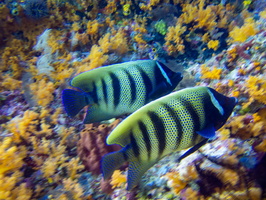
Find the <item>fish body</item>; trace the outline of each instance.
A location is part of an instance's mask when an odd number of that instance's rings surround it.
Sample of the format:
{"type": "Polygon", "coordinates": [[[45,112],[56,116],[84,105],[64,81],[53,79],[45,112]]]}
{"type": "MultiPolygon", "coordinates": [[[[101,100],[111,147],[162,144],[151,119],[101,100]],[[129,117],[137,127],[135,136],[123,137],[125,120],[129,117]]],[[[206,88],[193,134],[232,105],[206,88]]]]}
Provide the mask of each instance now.
{"type": "Polygon", "coordinates": [[[88,123],[97,122],[109,119],[133,112],[149,102],[173,91],[176,86],[182,79],[181,73],[172,71],[160,62],[153,60],[137,60],[139,61],[134,61],[111,65],[104,67],[98,68],[79,74],[71,80],[70,85],[77,88],[79,90],[66,89],[63,91],[62,96],[63,104],[68,115],[73,117],[79,113],[82,108],[88,105],[88,108],[84,123],[88,123]]]}
{"type": "Polygon", "coordinates": [[[125,161],[129,162],[128,178],[127,180],[128,184],[127,189],[129,190],[136,186],[138,182],[146,171],[163,157],[175,151],[179,151],[188,148],[201,142],[206,138],[211,138],[215,136],[215,130],[219,129],[227,120],[236,104],[236,99],[233,97],[229,98],[208,87],[196,87],[185,89],[175,92],[151,102],[136,111],[119,124],[111,133],[106,140],[107,144],[120,144],[123,148],[116,152],[105,155],[102,160],[102,171],[105,179],[109,178],[115,169],[119,168],[125,161]]]}

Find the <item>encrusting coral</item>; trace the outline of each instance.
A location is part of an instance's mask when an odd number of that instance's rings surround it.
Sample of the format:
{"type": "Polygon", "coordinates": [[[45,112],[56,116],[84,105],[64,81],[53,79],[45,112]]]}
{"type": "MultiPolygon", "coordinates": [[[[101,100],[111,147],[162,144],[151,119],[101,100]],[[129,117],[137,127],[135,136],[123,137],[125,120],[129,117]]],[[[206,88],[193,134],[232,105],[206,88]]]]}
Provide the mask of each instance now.
{"type": "Polygon", "coordinates": [[[88,124],[81,132],[81,137],[78,143],[78,154],[84,165],[86,169],[94,174],[100,174],[100,166],[101,158],[106,154],[117,150],[121,148],[118,148],[120,147],[115,145],[111,146],[106,145],[105,140],[108,135],[115,127],[120,121],[119,118],[109,125],[103,124],[98,125],[100,126],[95,126],[92,124],[88,124]]]}
{"type": "Polygon", "coordinates": [[[265,170],[266,128],[265,93],[266,89],[265,76],[266,69],[265,56],[265,23],[266,15],[265,2],[261,0],[251,1],[160,0],[142,1],[136,0],[110,1],[102,0],[74,1],[42,0],[16,1],[0,1],[0,124],[0,199],[10,200],[21,199],[79,199],[161,199],[260,199],[266,196],[265,170]],[[125,171],[116,171],[112,179],[103,181],[99,166],[101,157],[119,147],[107,146],[104,140],[114,126],[99,124],[90,125],[85,128],[80,118],[69,119],[62,108],[61,91],[67,87],[71,78],[79,73],[106,65],[133,60],[150,58],[163,61],[176,71],[181,66],[189,76],[183,78],[180,88],[197,85],[208,86],[228,96],[238,97],[238,103],[233,114],[222,128],[217,131],[217,138],[180,162],[176,161],[176,153],[157,164],[144,175],[139,187],[130,192],[125,190],[125,171]]]}

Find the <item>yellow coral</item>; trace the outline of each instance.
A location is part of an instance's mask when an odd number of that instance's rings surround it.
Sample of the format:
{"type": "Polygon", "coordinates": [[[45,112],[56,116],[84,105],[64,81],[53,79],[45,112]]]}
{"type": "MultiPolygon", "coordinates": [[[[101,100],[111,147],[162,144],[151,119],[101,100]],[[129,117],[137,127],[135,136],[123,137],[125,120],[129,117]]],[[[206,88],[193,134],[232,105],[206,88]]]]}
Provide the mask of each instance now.
{"type": "Polygon", "coordinates": [[[3,81],[0,82],[0,91],[3,90],[13,90],[21,88],[22,81],[17,80],[13,78],[9,75],[5,75],[3,78],[3,81]]]}
{"type": "Polygon", "coordinates": [[[213,69],[209,69],[211,68],[204,66],[206,65],[201,65],[201,74],[202,74],[201,78],[204,79],[221,79],[221,77],[222,69],[220,69],[215,66],[214,65],[213,69]]]}
{"type": "Polygon", "coordinates": [[[239,179],[239,178],[238,174],[234,171],[230,169],[224,169],[223,172],[221,172],[219,176],[221,180],[225,185],[229,183],[230,184],[233,186],[234,186],[238,183],[239,179]]]}
{"type": "Polygon", "coordinates": [[[79,177],[78,173],[79,171],[84,169],[84,166],[80,164],[80,159],[78,158],[72,158],[70,161],[62,164],[61,167],[64,167],[65,166],[68,172],[68,177],[69,177],[73,180],[79,177]]]}
{"type": "Polygon", "coordinates": [[[15,143],[19,143],[24,140],[28,140],[31,134],[36,131],[36,125],[38,122],[38,114],[32,111],[28,110],[26,112],[25,110],[23,117],[21,118],[17,117],[12,119],[7,125],[6,127],[9,132],[12,133],[12,139],[15,143]]]}
{"type": "Polygon", "coordinates": [[[240,27],[234,27],[234,28],[229,34],[233,41],[238,42],[245,42],[250,36],[254,36],[258,31],[256,28],[256,24],[253,19],[249,18],[248,17],[245,21],[244,25],[239,28],[240,27]]]}
{"type": "Polygon", "coordinates": [[[89,20],[87,24],[87,28],[86,32],[88,35],[91,41],[93,41],[95,43],[97,40],[99,36],[99,28],[104,25],[100,24],[97,20],[89,20]]]}
{"type": "Polygon", "coordinates": [[[112,14],[112,13],[116,12],[117,8],[116,1],[114,0],[111,0],[107,1],[108,3],[106,7],[105,6],[105,10],[104,13],[108,15],[112,14]]]}
{"type": "Polygon", "coordinates": [[[264,77],[256,76],[249,76],[249,77],[246,81],[246,86],[248,90],[248,92],[251,97],[252,98],[262,103],[266,104],[266,96],[264,95],[266,91],[266,79],[264,77]]]}
{"type": "Polygon", "coordinates": [[[218,49],[219,45],[219,40],[210,40],[207,44],[208,48],[211,49],[215,50],[216,51],[218,49]]]}
{"type": "Polygon", "coordinates": [[[139,46],[143,47],[142,46],[146,45],[147,42],[144,40],[143,41],[142,34],[138,33],[140,34],[136,34],[134,37],[134,39],[139,45],[139,46]]]}
{"type": "Polygon", "coordinates": [[[89,55],[88,58],[90,61],[89,65],[90,69],[93,69],[103,65],[106,60],[108,59],[108,55],[104,55],[105,52],[103,51],[101,47],[97,45],[93,45],[92,47],[89,55]]]}
{"type": "Polygon", "coordinates": [[[82,199],[83,194],[83,190],[79,183],[78,184],[77,180],[73,180],[69,178],[68,179],[64,179],[63,182],[64,187],[66,191],[69,191],[72,195],[73,198],[70,199],[77,200],[82,200],[83,198],[82,199]]]}
{"type": "Polygon", "coordinates": [[[47,106],[50,102],[54,100],[54,98],[53,94],[55,90],[54,82],[53,84],[51,81],[47,81],[43,79],[39,81],[31,84],[30,87],[31,90],[34,95],[34,97],[37,101],[37,103],[41,106],[47,106]]]}
{"type": "Polygon", "coordinates": [[[230,122],[223,127],[220,131],[221,135],[225,135],[232,134],[243,139],[247,139],[251,137],[256,137],[262,135],[266,130],[266,126],[264,125],[266,122],[266,109],[260,109],[257,113],[253,114],[253,119],[252,116],[248,114],[234,117],[231,118],[230,122]],[[230,134],[229,132],[230,129],[230,134]]]}
{"type": "Polygon", "coordinates": [[[217,18],[216,14],[212,11],[211,6],[209,6],[205,7],[205,2],[204,0],[200,0],[198,5],[188,4],[184,4],[182,9],[183,13],[180,17],[180,22],[187,24],[192,23],[190,22],[195,21],[197,22],[195,26],[194,24],[194,28],[206,28],[207,30],[211,30],[215,28],[217,23],[216,22],[216,18],[217,18]]]}
{"type": "Polygon", "coordinates": [[[245,108],[249,106],[249,105],[255,101],[257,101],[261,103],[266,104],[266,95],[265,97],[266,89],[266,80],[264,77],[260,76],[249,76],[247,80],[245,85],[247,89],[247,93],[249,94],[249,101],[243,105],[243,108],[245,108]]]}
{"type": "Polygon", "coordinates": [[[128,50],[128,46],[127,37],[126,39],[125,34],[123,30],[121,29],[119,29],[117,33],[112,37],[110,39],[110,50],[117,52],[120,54],[123,54],[127,52],[128,50]]]}
{"type": "Polygon", "coordinates": [[[165,37],[165,41],[166,41],[165,45],[167,48],[169,54],[172,54],[176,52],[184,53],[185,46],[183,44],[183,38],[182,40],[181,35],[186,31],[186,27],[181,25],[182,24],[177,23],[176,26],[170,26],[168,29],[167,33],[165,37]]]}
{"type": "Polygon", "coordinates": [[[140,3],[140,9],[145,10],[143,11],[152,10],[152,7],[158,5],[156,4],[160,3],[160,0],[152,0],[148,1],[147,5],[143,4],[145,3],[140,3]]]}
{"type": "Polygon", "coordinates": [[[49,178],[53,175],[54,175],[58,167],[57,162],[58,160],[55,158],[50,157],[46,159],[44,163],[43,163],[41,167],[41,171],[43,172],[44,177],[48,179],[49,178]]]}
{"type": "Polygon", "coordinates": [[[26,154],[26,152],[24,148],[22,147],[18,147],[14,145],[12,140],[11,137],[7,137],[1,142],[0,143],[0,156],[1,154],[0,161],[0,175],[4,175],[6,173],[10,171],[15,171],[20,169],[23,165],[23,159],[25,158],[26,154]]]}
{"type": "Polygon", "coordinates": [[[51,116],[51,121],[52,119],[51,123],[55,125],[55,123],[56,125],[59,117],[59,116],[62,112],[62,108],[57,108],[53,114],[51,116]]]}
{"type": "Polygon", "coordinates": [[[181,180],[179,173],[180,172],[169,172],[164,176],[168,178],[170,186],[171,186],[174,192],[174,193],[178,195],[180,191],[186,187],[187,183],[185,181],[181,180]]]}
{"type": "Polygon", "coordinates": [[[182,198],[184,198],[188,200],[195,200],[193,199],[197,200],[195,199],[199,200],[203,200],[205,199],[204,196],[199,196],[199,193],[191,188],[190,186],[189,188],[187,188],[184,192],[183,194],[182,192],[182,198]]]}
{"type": "MultiPolygon", "coordinates": [[[[16,184],[20,181],[23,174],[19,171],[15,171],[14,173],[9,176],[2,176],[4,175],[0,174],[0,199],[8,200],[19,199],[19,197],[17,193],[13,192],[16,187],[16,184]]],[[[24,190],[28,192],[28,194],[31,194],[31,191],[29,190],[24,190]]]]}
{"type": "Polygon", "coordinates": [[[32,198],[33,191],[25,184],[27,183],[21,183],[18,187],[14,188],[14,190],[12,192],[13,194],[11,199],[16,199],[31,200],[32,198]]]}
{"type": "Polygon", "coordinates": [[[74,70],[75,69],[71,68],[70,64],[68,64],[68,62],[64,61],[66,62],[56,62],[52,64],[54,65],[52,65],[55,71],[51,72],[51,74],[50,76],[55,80],[57,85],[59,85],[65,82],[65,80],[72,76],[73,72],[74,74],[74,70]]]}
{"type": "Polygon", "coordinates": [[[112,188],[120,187],[122,184],[126,183],[127,180],[126,175],[122,174],[120,170],[115,170],[112,176],[111,182],[112,188]]]}

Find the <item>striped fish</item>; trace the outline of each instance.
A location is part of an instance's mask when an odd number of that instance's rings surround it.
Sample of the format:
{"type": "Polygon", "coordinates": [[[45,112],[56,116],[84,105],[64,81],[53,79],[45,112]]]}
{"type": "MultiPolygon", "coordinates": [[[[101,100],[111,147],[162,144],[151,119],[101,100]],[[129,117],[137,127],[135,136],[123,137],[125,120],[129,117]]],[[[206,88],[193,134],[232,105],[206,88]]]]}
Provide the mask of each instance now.
{"type": "Polygon", "coordinates": [[[65,89],[62,94],[63,105],[67,114],[72,117],[76,115],[86,106],[88,106],[87,113],[83,123],[91,123],[106,120],[126,114],[131,113],[149,102],[173,91],[176,86],[182,79],[181,73],[172,71],[163,64],[153,60],[139,60],[98,68],[82,73],[72,79],[70,85],[77,88],[79,90],[65,89]]]}
{"type": "Polygon", "coordinates": [[[227,120],[237,102],[236,98],[232,97],[227,97],[208,87],[195,87],[181,90],[160,98],[144,106],[129,116],[116,127],[107,138],[107,144],[120,144],[123,148],[116,152],[105,155],[102,160],[102,171],[105,179],[109,178],[115,169],[119,168],[124,162],[129,161],[129,166],[127,184],[127,189],[129,190],[136,186],[144,173],[157,162],[166,155],[175,151],[179,151],[193,146],[201,142],[207,138],[211,138],[215,136],[215,130],[218,130],[227,120]]]}

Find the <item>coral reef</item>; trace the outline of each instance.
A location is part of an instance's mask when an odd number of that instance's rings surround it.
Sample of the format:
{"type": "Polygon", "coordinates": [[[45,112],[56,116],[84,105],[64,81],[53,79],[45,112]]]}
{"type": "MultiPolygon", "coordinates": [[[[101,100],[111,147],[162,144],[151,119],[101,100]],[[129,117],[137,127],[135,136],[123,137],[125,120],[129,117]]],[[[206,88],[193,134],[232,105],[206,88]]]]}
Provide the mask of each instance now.
{"type": "Polygon", "coordinates": [[[0,4],[0,77],[0,199],[10,200],[19,199],[141,199],[266,199],[266,176],[265,172],[266,160],[266,113],[265,106],[266,78],[266,46],[266,4],[263,0],[247,1],[157,0],[144,1],[136,0],[111,1],[101,0],[45,0],[2,0],[0,4]],[[188,157],[178,163],[177,158],[184,152],[177,152],[160,161],[144,175],[139,186],[132,191],[126,191],[125,177],[127,173],[122,169],[118,170],[110,180],[103,181],[99,170],[100,158],[106,153],[113,151],[115,147],[104,145],[105,138],[118,121],[110,125],[95,124],[84,127],[82,123],[82,113],[75,119],[68,118],[62,108],[61,95],[62,90],[67,87],[70,79],[76,74],[105,65],[127,61],[147,58],[160,60],[176,71],[183,71],[184,77],[178,89],[196,85],[209,86],[228,96],[238,97],[238,104],[228,121],[217,133],[217,137],[188,157]]]}
{"type": "Polygon", "coordinates": [[[77,146],[78,146],[77,149],[78,155],[83,163],[87,171],[92,172],[92,174],[94,174],[98,175],[101,173],[100,169],[100,165],[101,159],[104,155],[111,152],[116,151],[120,149],[119,146],[114,146],[116,145],[110,146],[106,145],[105,140],[108,135],[116,126],[121,120],[118,119],[109,125],[103,124],[98,125],[100,126],[93,126],[93,124],[88,124],[81,132],[81,136],[77,146]]]}

